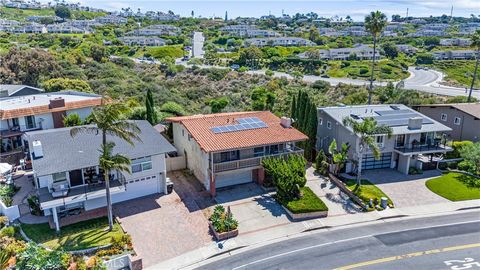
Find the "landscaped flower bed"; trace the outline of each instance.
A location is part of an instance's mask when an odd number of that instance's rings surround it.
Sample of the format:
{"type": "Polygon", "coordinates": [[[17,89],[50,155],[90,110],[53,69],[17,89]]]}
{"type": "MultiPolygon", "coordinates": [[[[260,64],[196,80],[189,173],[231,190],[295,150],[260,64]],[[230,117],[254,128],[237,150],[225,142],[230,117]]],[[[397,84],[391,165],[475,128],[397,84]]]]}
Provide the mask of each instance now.
{"type": "Polygon", "coordinates": [[[367,210],[384,210],[380,206],[382,196],[388,199],[387,204],[390,208],[394,207],[392,200],[380,189],[368,180],[364,179],[361,180],[361,186],[357,186],[356,180],[350,180],[352,179],[346,181],[346,187],[354,193],[358,197],[363,201],[368,208],[367,210]],[[370,201],[372,199],[373,207],[370,206],[370,201]]]}
{"type": "Polygon", "coordinates": [[[215,237],[218,241],[234,237],[238,235],[238,221],[233,218],[233,214],[229,211],[226,211],[222,205],[217,205],[214,210],[213,214],[209,217],[209,225],[215,237]]]}

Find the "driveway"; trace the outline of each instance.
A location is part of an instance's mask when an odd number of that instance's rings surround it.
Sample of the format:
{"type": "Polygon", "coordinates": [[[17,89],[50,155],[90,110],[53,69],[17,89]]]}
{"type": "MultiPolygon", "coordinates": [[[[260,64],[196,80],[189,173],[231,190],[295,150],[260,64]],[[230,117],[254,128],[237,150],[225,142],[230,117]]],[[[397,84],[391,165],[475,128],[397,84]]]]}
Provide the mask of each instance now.
{"type": "Polygon", "coordinates": [[[405,175],[395,170],[389,169],[383,169],[381,170],[370,170],[362,172],[362,176],[376,185],[386,194],[392,199],[396,207],[408,207],[432,204],[438,203],[449,202],[449,200],[439,196],[432,192],[425,186],[425,182],[430,179],[440,176],[442,174],[435,170],[424,171],[424,173],[420,175],[405,175]]]}
{"type": "Polygon", "coordinates": [[[188,181],[188,177],[184,177],[181,172],[169,175],[174,183],[174,191],[168,195],[154,195],[120,203],[114,205],[114,213],[119,219],[123,228],[131,235],[135,251],[142,258],[144,268],[159,262],[169,259],[187,252],[204,246],[212,241],[212,237],[209,232],[208,223],[200,206],[196,203],[202,196],[203,192],[197,192],[195,186],[188,181]]]}
{"type": "Polygon", "coordinates": [[[218,204],[221,204],[227,207],[229,206],[232,213],[239,223],[238,229],[240,234],[244,235],[250,233],[290,224],[291,223],[285,211],[275,200],[272,196],[272,194],[266,193],[255,183],[249,183],[228,188],[217,191],[216,200],[218,204]]]}

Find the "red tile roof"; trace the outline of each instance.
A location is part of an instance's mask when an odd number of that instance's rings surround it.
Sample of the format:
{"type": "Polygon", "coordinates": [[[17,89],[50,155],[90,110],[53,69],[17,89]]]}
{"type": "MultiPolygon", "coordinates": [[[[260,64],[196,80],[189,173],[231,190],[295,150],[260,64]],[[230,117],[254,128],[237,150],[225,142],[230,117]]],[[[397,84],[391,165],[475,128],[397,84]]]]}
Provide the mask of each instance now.
{"type": "Polygon", "coordinates": [[[168,121],[182,124],[205,152],[212,152],[223,151],[232,149],[247,148],[263,145],[283,143],[288,142],[303,141],[308,139],[308,137],[293,127],[287,128],[283,127],[280,123],[281,119],[272,113],[267,111],[259,112],[243,112],[223,113],[203,115],[199,115],[176,117],[167,118],[168,121]],[[211,130],[212,127],[236,124],[235,119],[244,117],[257,117],[261,120],[266,123],[268,127],[246,130],[214,134],[211,130]]]}
{"type": "Polygon", "coordinates": [[[85,100],[69,102],[65,102],[65,106],[63,107],[54,108],[50,109],[48,105],[44,105],[18,109],[6,110],[0,110],[0,119],[4,120],[14,118],[26,116],[31,115],[37,115],[47,113],[57,112],[61,111],[70,110],[88,107],[92,107],[101,105],[101,98],[85,100]]]}

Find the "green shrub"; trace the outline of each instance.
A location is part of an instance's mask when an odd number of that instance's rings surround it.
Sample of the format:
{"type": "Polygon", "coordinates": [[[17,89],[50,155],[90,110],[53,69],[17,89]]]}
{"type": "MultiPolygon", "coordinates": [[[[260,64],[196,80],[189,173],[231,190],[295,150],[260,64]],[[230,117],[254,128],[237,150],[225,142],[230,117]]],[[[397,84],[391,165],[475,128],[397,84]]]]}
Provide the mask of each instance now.
{"type": "Polygon", "coordinates": [[[265,71],[265,75],[268,76],[273,76],[274,74],[274,72],[273,71],[268,69],[268,70],[265,71]]]}
{"type": "Polygon", "coordinates": [[[96,252],[96,256],[100,257],[104,257],[109,256],[120,254],[123,252],[122,249],[114,248],[113,247],[108,249],[103,249],[96,252]]]}
{"type": "Polygon", "coordinates": [[[0,237],[5,237],[3,236],[12,237],[15,235],[15,228],[12,226],[8,226],[10,227],[5,227],[0,230],[0,237]]]}
{"type": "Polygon", "coordinates": [[[422,169],[418,169],[414,167],[410,167],[409,169],[409,173],[410,175],[423,174],[423,170],[422,169]]]}
{"type": "Polygon", "coordinates": [[[243,66],[241,67],[237,70],[237,71],[241,73],[247,72],[249,70],[248,67],[243,66]]]}
{"type": "Polygon", "coordinates": [[[382,73],[391,74],[393,70],[390,66],[383,66],[382,65],[381,70],[382,73]]]}
{"type": "Polygon", "coordinates": [[[6,216],[0,216],[0,229],[1,229],[7,225],[9,220],[8,221],[8,217],[6,216]]]}
{"type": "Polygon", "coordinates": [[[272,177],[274,184],[277,189],[277,199],[280,201],[289,201],[300,197],[300,188],[306,185],[305,171],[306,161],[304,157],[299,155],[291,155],[287,158],[280,158],[276,157],[264,159],[262,163],[265,170],[266,174],[272,177]]]}
{"type": "Polygon", "coordinates": [[[360,68],[359,70],[359,74],[362,75],[364,75],[368,73],[370,71],[366,68],[360,68]]]}
{"type": "Polygon", "coordinates": [[[460,158],[460,152],[459,152],[463,147],[468,146],[473,144],[473,142],[469,141],[453,141],[452,144],[453,151],[447,152],[446,156],[448,159],[459,158],[460,158]]]}
{"type": "Polygon", "coordinates": [[[31,210],[31,213],[34,215],[40,216],[42,213],[42,211],[40,207],[40,202],[38,196],[32,195],[28,197],[27,201],[29,206],[31,210]]]}
{"type": "Polygon", "coordinates": [[[457,166],[458,166],[458,169],[464,171],[472,173],[475,173],[475,166],[471,161],[465,160],[460,162],[459,162],[457,166]]]}
{"type": "Polygon", "coordinates": [[[238,226],[238,221],[234,218],[232,213],[230,212],[226,212],[224,207],[221,205],[217,205],[214,209],[214,211],[212,215],[211,215],[209,219],[217,233],[221,233],[230,231],[235,230],[238,226]]]}
{"type": "Polygon", "coordinates": [[[458,167],[458,162],[454,161],[452,162],[447,162],[447,167],[450,169],[457,169],[458,167]]]}
{"type": "Polygon", "coordinates": [[[160,107],[160,111],[170,113],[174,115],[179,116],[185,115],[185,111],[184,109],[181,105],[177,103],[172,101],[169,101],[165,103],[160,107]]]}
{"type": "Polygon", "coordinates": [[[132,243],[131,236],[127,234],[123,234],[119,235],[114,235],[111,240],[112,248],[116,249],[125,250],[125,249],[128,250],[132,249],[132,243]]]}

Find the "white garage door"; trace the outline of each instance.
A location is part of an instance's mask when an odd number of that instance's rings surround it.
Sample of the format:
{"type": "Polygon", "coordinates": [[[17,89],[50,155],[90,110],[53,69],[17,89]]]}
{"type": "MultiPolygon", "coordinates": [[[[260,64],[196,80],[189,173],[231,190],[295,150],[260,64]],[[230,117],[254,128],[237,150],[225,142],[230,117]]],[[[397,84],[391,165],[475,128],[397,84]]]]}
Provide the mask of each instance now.
{"type": "Polygon", "coordinates": [[[252,171],[250,170],[248,171],[247,171],[232,173],[220,175],[217,176],[215,180],[216,180],[216,188],[219,188],[229,186],[246,183],[252,182],[252,171]]]}

